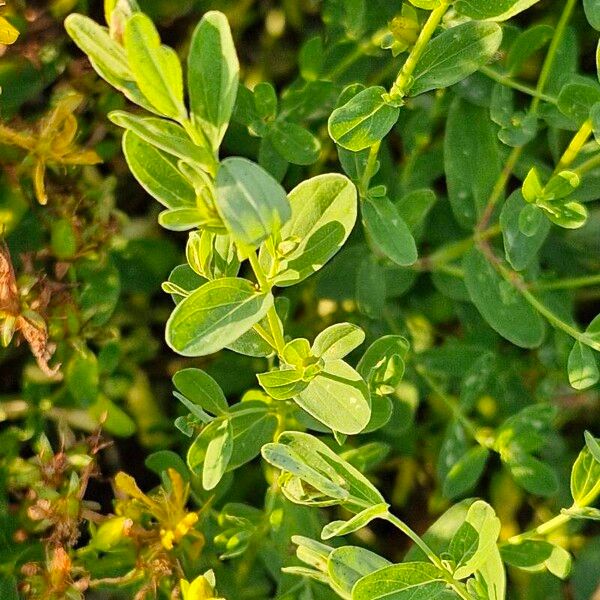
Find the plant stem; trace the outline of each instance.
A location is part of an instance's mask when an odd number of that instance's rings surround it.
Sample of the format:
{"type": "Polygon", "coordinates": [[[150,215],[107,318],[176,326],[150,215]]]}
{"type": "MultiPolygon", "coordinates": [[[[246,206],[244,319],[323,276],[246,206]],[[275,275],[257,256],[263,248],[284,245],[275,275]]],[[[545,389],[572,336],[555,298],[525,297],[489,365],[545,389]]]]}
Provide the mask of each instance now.
{"type": "Polygon", "coordinates": [[[439,558],[421,537],[415,532],[404,522],[392,513],[389,512],[381,517],[386,520],[400,530],[416,544],[434,565],[441,569],[445,570],[444,566],[439,558]]]}
{"type": "MultiPolygon", "coordinates": [[[[274,305],[267,311],[267,316],[276,351],[281,357],[285,345],[285,341],[280,321],[274,305]]],[[[272,288],[260,264],[256,251],[253,250],[248,253],[248,258],[262,292],[270,293],[272,288]]]]}
{"type": "Polygon", "coordinates": [[[466,253],[476,242],[489,239],[494,237],[501,233],[500,225],[494,225],[483,231],[477,232],[473,235],[443,246],[429,255],[418,260],[412,267],[419,271],[433,271],[446,264],[454,261],[466,253]]]}
{"type": "Polygon", "coordinates": [[[378,154],[381,146],[380,140],[371,146],[364,174],[359,184],[358,189],[360,197],[364,199],[367,195],[371,180],[374,176],[377,163],[378,154]]]}
{"type": "Polygon", "coordinates": [[[403,103],[403,99],[411,82],[413,73],[425,49],[433,34],[439,25],[449,6],[451,0],[441,0],[440,5],[431,12],[403,66],[390,91],[389,96],[391,102],[400,105],[403,103]]]}
{"type": "Polygon", "coordinates": [[[532,287],[537,291],[550,291],[564,289],[573,289],[590,286],[600,285],[600,275],[597,274],[580,277],[561,279],[547,282],[537,283],[532,287]]]}
{"type": "Polygon", "coordinates": [[[600,154],[588,160],[573,170],[575,173],[580,176],[594,169],[600,165],[600,154]]]}
{"type": "Polygon", "coordinates": [[[561,16],[557,25],[546,56],[536,88],[537,95],[533,99],[531,106],[531,111],[536,113],[541,100],[539,96],[544,90],[552,69],[560,43],[561,42],[566,28],[576,4],[577,0],[566,0],[561,16]]]}
{"type": "Polygon", "coordinates": [[[559,514],[548,521],[540,525],[535,528],[520,534],[513,536],[507,540],[506,544],[518,544],[533,537],[543,536],[548,534],[560,527],[569,521],[571,517],[566,514],[559,514]]]}
{"type": "Polygon", "coordinates": [[[582,125],[563,154],[554,172],[555,174],[567,168],[572,164],[579,154],[582,148],[592,134],[593,130],[592,120],[588,119],[582,125]]]}
{"type": "Polygon", "coordinates": [[[531,87],[516,81],[510,77],[499,72],[488,66],[484,66],[479,69],[481,73],[482,73],[491,79],[501,84],[539,99],[552,104],[556,105],[558,101],[557,98],[539,92],[535,89],[531,87]]]}

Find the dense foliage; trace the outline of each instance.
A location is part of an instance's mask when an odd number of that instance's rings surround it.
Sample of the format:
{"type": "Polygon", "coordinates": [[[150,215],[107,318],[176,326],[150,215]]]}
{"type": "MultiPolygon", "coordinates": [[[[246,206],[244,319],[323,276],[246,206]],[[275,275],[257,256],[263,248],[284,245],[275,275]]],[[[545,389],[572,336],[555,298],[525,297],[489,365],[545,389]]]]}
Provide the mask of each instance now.
{"type": "Polygon", "coordinates": [[[588,599],[600,596],[600,315],[600,212],[594,202],[600,198],[600,3],[596,0],[269,0],[144,0],[54,0],[30,5],[16,1],[0,16],[0,152],[3,169],[0,178],[0,595],[2,599],[158,598],[253,600],[588,599]]]}

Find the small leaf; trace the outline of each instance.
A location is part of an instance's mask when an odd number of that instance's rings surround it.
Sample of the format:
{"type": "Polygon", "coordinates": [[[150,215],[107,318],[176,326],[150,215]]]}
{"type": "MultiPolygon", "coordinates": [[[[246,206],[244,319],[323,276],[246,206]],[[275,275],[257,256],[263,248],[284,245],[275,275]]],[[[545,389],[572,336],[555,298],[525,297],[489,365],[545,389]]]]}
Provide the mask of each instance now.
{"type": "Polygon", "coordinates": [[[129,129],[123,136],[123,151],[131,172],[146,191],[164,206],[170,209],[185,207],[196,207],[196,194],[194,189],[178,169],[176,162],[170,155],[160,150],[137,135],[129,129]]]}
{"type": "Polygon", "coordinates": [[[281,241],[277,257],[270,256],[263,245],[260,255],[261,263],[266,273],[273,271],[273,259],[278,262],[273,280],[276,286],[285,287],[296,284],[310,276],[328,262],[340,249],[350,234],[355,224],[357,213],[357,190],[349,179],[340,174],[325,174],[304,181],[290,192],[291,218],[280,230],[281,241]]]}
{"type": "Polygon", "coordinates": [[[357,372],[342,360],[332,360],[327,362],[323,370],[311,380],[308,386],[295,397],[295,402],[312,416],[331,429],[349,435],[356,434],[363,430],[369,422],[371,414],[369,393],[365,383],[357,372]]]}
{"type": "Polygon", "coordinates": [[[188,83],[190,98],[190,109],[193,122],[206,136],[210,142],[213,152],[217,150],[226,132],[233,110],[237,94],[239,77],[239,64],[229,25],[225,15],[217,11],[210,11],[204,14],[193,34],[188,57],[188,83]]]}
{"type": "Polygon", "coordinates": [[[541,461],[527,454],[521,453],[515,453],[507,458],[505,461],[517,483],[530,493],[539,496],[552,496],[558,491],[558,480],[555,472],[552,468],[541,461]]]}
{"type": "Polygon", "coordinates": [[[501,335],[516,345],[525,348],[535,348],[542,343],[545,331],[544,322],[536,310],[516,291],[508,299],[503,296],[501,288],[503,281],[482,253],[476,249],[472,249],[465,256],[463,263],[465,275],[465,283],[473,302],[489,325],[501,335]]]}
{"type": "Polygon", "coordinates": [[[323,358],[327,360],[334,360],[343,358],[357,347],[362,344],[365,338],[364,331],[359,327],[350,323],[339,323],[329,327],[317,335],[312,346],[312,352],[315,356],[323,358]]]}
{"type": "Polygon", "coordinates": [[[456,598],[456,594],[448,589],[444,573],[437,567],[429,563],[421,562],[405,562],[384,567],[360,579],[355,585],[352,591],[352,600],[413,600],[431,598],[438,600],[451,600],[456,598]]]}
{"type": "Polygon", "coordinates": [[[576,341],[568,357],[568,369],[569,381],[572,387],[578,390],[584,390],[596,384],[600,378],[600,373],[596,361],[594,353],[590,347],[578,341],[576,341]]]}
{"type": "Polygon", "coordinates": [[[216,178],[217,208],[229,232],[236,241],[250,247],[255,248],[270,235],[279,231],[282,225],[288,221],[291,215],[291,209],[285,191],[276,180],[258,165],[244,158],[232,157],[222,161],[216,178]]]}
{"type": "Polygon", "coordinates": [[[366,526],[373,520],[381,517],[387,514],[389,506],[386,502],[365,509],[347,521],[333,521],[327,524],[323,529],[321,535],[321,539],[326,540],[336,537],[350,534],[366,526]]]}
{"type": "Polygon", "coordinates": [[[310,165],[318,160],[321,150],[321,145],[319,141],[311,132],[297,124],[283,120],[276,120],[270,127],[267,136],[276,151],[289,163],[300,165],[310,165]]]}
{"type": "Polygon", "coordinates": [[[516,15],[537,3],[540,0],[457,0],[455,4],[456,10],[461,14],[475,20],[482,20],[491,19],[497,21],[504,21],[516,15]]]}
{"type": "Polygon", "coordinates": [[[222,415],[228,412],[229,408],[226,398],[221,388],[215,380],[207,373],[199,369],[193,368],[186,368],[178,371],[173,377],[173,383],[177,390],[182,394],[190,401],[200,406],[205,410],[215,415],[222,415]]]}
{"type": "Polygon", "coordinates": [[[124,43],[128,62],[137,84],[144,95],[157,111],[170,118],[177,120],[185,119],[187,114],[183,101],[183,82],[181,65],[174,50],[161,44],[159,35],[151,19],[143,13],[137,11],[127,20],[124,33],[124,43]]]}
{"type": "Polygon", "coordinates": [[[202,484],[205,490],[210,490],[215,488],[222,478],[227,468],[232,453],[233,445],[233,432],[230,421],[226,419],[219,423],[215,427],[210,440],[207,446],[202,472],[202,484]]]}
{"type": "Polygon", "coordinates": [[[415,241],[408,227],[400,215],[398,209],[386,196],[379,198],[368,197],[361,203],[362,216],[365,227],[376,247],[388,258],[400,266],[408,266],[414,264],[418,257],[415,241]]]}
{"type": "Polygon", "coordinates": [[[166,341],[173,350],[185,356],[202,356],[214,353],[235,341],[255,324],[262,319],[273,304],[272,294],[259,293],[249,281],[235,278],[222,278],[205,284],[180,302],[171,315],[166,325],[166,341]]]}
{"type": "Polygon", "coordinates": [[[413,80],[409,90],[409,96],[415,96],[434,89],[447,88],[464,79],[489,62],[493,57],[500,46],[502,39],[502,30],[496,23],[488,22],[467,22],[448,29],[430,41],[427,45],[413,73],[413,80]]]}
{"type": "Polygon", "coordinates": [[[564,579],[569,575],[572,561],[571,556],[567,551],[555,545],[543,540],[526,540],[519,544],[504,543],[500,548],[502,558],[506,563],[524,570],[535,572],[547,569],[559,578],[564,579]]]}
{"type": "Polygon", "coordinates": [[[584,507],[593,503],[600,494],[600,463],[591,452],[589,447],[586,445],[579,454],[572,468],[570,485],[571,489],[571,493],[576,505],[584,507]]]}
{"type": "Polygon", "coordinates": [[[387,93],[383,87],[375,86],[364,89],[353,97],[349,102],[333,111],[329,119],[328,127],[331,138],[339,145],[348,150],[355,152],[368,148],[381,141],[389,132],[397,121],[399,114],[399,109],[385,103],[382,96],[387,93]]]}
{"type": "Polygon", "coordinates": [[[297,395],[310,384],[302,379],[302,372],[292,368],[287,368],[258,374],[257,377],[261,386],[270,396],[276,400],[285,400],[290,399],[297,395]]]}
{"type": "Polygon", "coordinates": [[[451,468],[443,483],[443,495],[449,499],[454,499],[472,490],[475,486],[483,473],[490,452],[485,448],[480,446],[476,446],[467,451],[451,468]]]}
{"type": "Polygon", "coordinates": [[[329,576],[332,588],[344,598],[349,598],[354,586],[359,579],[391,564],[388,560],[370,551],[360,547],[350,546],[345,546],[331,550],[327,560],[327,572],[329,576]]]}

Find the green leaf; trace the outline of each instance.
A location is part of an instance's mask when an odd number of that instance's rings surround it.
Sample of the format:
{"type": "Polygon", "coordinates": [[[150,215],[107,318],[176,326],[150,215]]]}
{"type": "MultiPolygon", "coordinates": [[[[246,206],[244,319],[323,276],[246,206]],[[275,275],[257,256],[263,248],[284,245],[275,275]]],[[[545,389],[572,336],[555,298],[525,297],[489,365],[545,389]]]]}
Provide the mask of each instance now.
{"type": "Polygon", "coordinates": [[[600,102],[600,88],[597,84],[585,83],[571,83],[562,87],[558,97],[558,107],[562,113],[580,125],[589,118],[591,109],[596,103],[600,102]]]}
{"type": "Polygon", "coordinates": [[[459,224],[468,229],[472,229],[480,218],[502,169],[498,143],[494,127],[489,117],[487,108],[477,106],[457,97],[450,107],[444,139],[444,162],[450,203],[454,214],[459,224]]]}
{"type": "Polygon", "coordinates": [[[356,273],[356,289],[355,298],[359,311],[365,315],[373,319],[381,319],[383,314],[387,297],[387,283],[385,277],[385,271],[376,256],[369,254],[360,261],[356,273]]]}
{"type": "Polygon", "coordinates": [[[232,406],[230,412],[230,417],[233,433],[233,449],[228,468],[229,471],[239,468],[259,455],[262,446],[273,439],[279,423],[277,415],[272,413],[270,406],[263,402],[246,400],[232,406]]]}
{"type": "Polygon", "coordinates": [[[193,34],[188,59],[188,81],[191,117],[196,126],[205,134],[215,152],[220,145],[227,129],[233,110],[237,94],[239,78],[239,64],[228,21],[224,14],[216,11],[209,11],[202,17],[193,34]]]}
{"type": "Polygon", "coordinates": [[[572,387],[578,390],[584,390],[596,384],[600,378],[600,373],[596,361],[594,353],[590,347],[578,341],[576,341],[568,357],[568,369],[569,381],[572,387]]]}
{"type": "Polygon", "coordinates": [[[360,579],[355,585],[352,591],[352,600],[428,600],[434,598],[438,600],[449,600],[459,598],[456,594],[448,589],[444,573],[437,567],[429,563],[421,562],[408,562],[388,566],[378,570],[360,579]]]}
{"type": "Polygon", "coordinates": [[[225,419],[215,426],[207,446],[203,464],[202,475],[202,484],[205,490],[210,490],[215,488],[222,478],[227,468],[232,453],[233,445],[233,432],[231,424],[229,420],[225,419]]]}
{"type": "Polygon", "coordinates": [[[132,436],[136,431],[136,423],[124,410],[103,394],[99,394],[97,400],[88,408],[90,415],[102,423],[102,427],[110,434],[115,436],[124,438],[132,436]]]}
{"type": "Polygon", "coordinates": [[[418,257],[416,244],[410,230],[404,221],[395,205],[386,197],[372,198],[368,196],[361,204],[362,217],[364,225],[373,242],[379,251],[399,266],[408,266],[414,264],[418,257]]]}
{"type": "Polygon", "coordinates": [[[191,402],[200,406],[205,410],[214,415],[222,415],[228,413],[229,407],[226,398],[221,388],[215,380],[204,371],[194,368],[186,368],[178,371],[173,377],[173,383],[177,390],[191,402]]]}
{"type": "Polygon", "coordinates": [[[170,209],[185,207],[196,207],[196,194],[194,189],[178,169],[176,162],[171,156],[145,141],[129,129],[124,135],[122,141],[124,154],[131,172],[146,191],[164,206],[170,209]]]}
{"type": "Polygon", "coordinates": [[[520,190],[515,190],[504,203],[500,217],[500,222],[503,238],[506,258],[513,268],[518,271],[522,271],[535,261],[537,255],[549,233],[551,226],[548,220],[544,217],[533,235],[527,235],[522,231],[520,220],[523,209],[528,206],[534,206],[525,203],[520,190]]]}
{"type": "Polygon", "coordinates": [[[177,305],[166,324],[166,341],[173,350],[185,356],[202,356],[214,353],[235,341],[255,324],[262,319],[273,304],[273,296],[269,293],[258,293],[253,284],[246,280],[235,278],[221,278],[207,283],[184,299],[177,305]]]}
{"type": "Polygon", "coordinates": [[[600,31],[600,0],[583,0],[583,6],[585,13],[587,19],[591,26],[598,31],[600,31]]]}
{"type": "Polygon", "coordinates": [[[415,96],[434,89],[446,88],[464,79],[489,62],[497,51],[502,40],[502,30],[496,23],[488,22],[467,22],[447,30],[431,40],[427,45],[413,73],[413,81],[409,91],[409,96],[415,96]]]}
{"type": "Polygon", "coordinates": [[[177,120],[187,119],[187,112],[183,103],[183,82],[181,65],[174,50],[161,44],[159,35],[151,19],[143,13],[137,12],[127,20],[123,39],[128,62],[137,84],[144,95],[156,110],[165,116],[177,120]]]}
{"type": "Polygon", "coordinates": [[[297,404],[312,416],[331,429],[349,435],[356,434],[363,430],[369,422],[371,413],[369,392],[365,383],[358,373],[343,360],[331,360],[326,363],[322,371],[311,380],[308,386],[294,398],[297,404]]]}
{"type": "Polygon", "coordinates": [[[484,501],[478,500],[469,507],[464,523],[459,528],[452,538],[448,551],[457,565],[452,577],[460,580],[468,577],[475,573],[488,559],[492,553],[497,548],[496,544],[501,527],[501,523],[491,506],[484,501]]]}
{"type": "Polygon", "coordinates": [[[443,483],[443,493],[446,498],[450,499],[454,499],[468,492],[474,488],[483,473],[490,452],[486,448],[479,446],[475,446],[469,450],[452,466],[443,483]]]}
{"type": "Polygon", "coordinates": [[[173,231],[187,231],[206,224],[206,216],[200,209],[193,207],[182,207],[171,210],[162,211],[158,217],[158,223],[166,229],[173,231]]]}
{"type": "Polygon", "coordinates": [[[294,397],[306,388],[310,384],[302,379],[302,372],[294,368],[283,368],[281,369],[259,374],[257,376],[259,382],[267,394],[276,400],[286,400],[294,397]]]}
{"type": "Polygon", "coordinates": [[[457,0],[455,3],[456,10],[461,14],[475,20],[482,20],[491,19],[495,21],[504,21],[527,9],[537,3],[540,0],[457,0]]]}
{"type": "Polygon", "coordinates": [[[503,280],[486,258],[479,250],[473,248],[464,256],[463,265],[466,285],[471,299],[488,324],[501,335],[516,345],[525,348],[535,348],[542,343],[545,331],[544,322],[538,313],[516,290],[507,298],[502,289],[503,280]]]}
{"type": "Polygon", "coordinates": [[[332,588],[337,593],[345,598],[350,598],[353,586],[359,579],[391,564],[388,560],[370,551],[360,547],[352,546],[344,546],[332,550],[327,559],[327,570],[332,588]]]}
{"type": "Polygon", "coordinates": [[[87,56],[92,66],[99,76],[124,94],[128,99],[151,112],[157,111],[146,98],[137,85],[130,70],[125,51],[122,46],[110,37],[108,29],[99,25],[87,16],[76,14],[70,14],[65,20],[65,29],[76,44],[87,56]]]}
{"type": "Polygon", "coordinates": [[[171,121],[154,117],[139,117],[123,111],[112,111],[109,115],[110,120],[118,126],[132,131],[146,142],[167,153],[182,159],[195,161],[204,169],[210,172],[214,167],[214,160],[207,149],[194,144],[182,127],[171,121]]]}
{"type": "Polygon", "coordinates": [[[329,327],[317,335],[312,346],[312,352],[315,356],[320,357],[326,360],[334,360],[343,358],[364,342],[365,336],[364,332],[359,326],[349,323],[338,323],[329,327]]]}
{"type": "Polygon", "coordinates": [[[524,453],[518,452],[507,456],[504,460],[505,464],[509,467],[511,473],[519,485],[533,495],[544,496],[552,496],[558,491],[558,480],[555,472],[551,467],[534,457],[524,453]]]}
{"type": "Polygon", "coordinates": [[[576,505],[584,507],[593,503],[600,494],[600,463],[591,452],[589,447],[585,446],[581,451],[572,468],[570,485],[571,489],[571,493],[576,505]]]}
{"type": "Polygon", "coordinates": [[[75,349],[66,366],[65,377],[65,382],[70,393],[80,407],[87,407],[96,401],[99,391],[99,372],[97,359],[95,354],[88,349],[84,347],[75,349]]]}
{"type": "Polygon", "coordinates": [[[270,235],[277,232],[290,218],[291,210],[285,191],[278,182],[261,167],[245,158],[233,157],[222,161],[216,179],[217,209],[229,232],[236,242],[255,248],[270,235]]]}
{"type": "Polygon", "coordinates": [[[552,38],[554,30],[550,25],[544,24],[536,24],[529,27],[519,35],[511,45],[507,57],[507,67],[511,75],[516,75],[520,74],[526,61],[534,54],[548,44],[552,38]]]}
{"type": "Polygon", "coordinates": [[[234,244],[229,235],[219,235],[207,230],[200,232],[190,232],[186,246],[186,256],[188,264],[199,275],[209,280],[218,279],[224,277],[236,277],[239,271],[240,264],[234,244]]]}
{"type": "Polygon", "coordinates": [[[357,211],[357,195],[356,188],[349,179],[340,174],[325,174],[304,181],[290,192],[291,218],[282,228],[280,234],[281,240],[274,258],[263,245],[260,255],[261,263],[266,273],[273,271],[273,259],[278,262],[273,282],[280,287],[285,287],[296,284],[310,276],[328,262],[341,248],[350,234],[356,221],[357,211]]]}
{"type": "Polygon", "coordinates": [[[328,121],[329,135],[337,144],[348,150],[355,152],[368,148],[381,141],[389,132],[397,121],[399,114],[399,109],[385,103],[383,97],[386,93],[385,88],[378,86],[374,86],[365,89],[354,96],[349,102],[333,111],[328,121]]]}
{"type": "Polygon", "coordinates": [[[283,120],[276,120],[270,126],[268,132],[267,137],[277,152],[288,162],[299,165],[310,165],[318,160],[321,150],[321,145],[319,140],[309,131],[303,127],[297,124],[283,120]]]}
{"type": "Polygon", "coordinates": [[[596,439],[587,431],[584,432],[584,437],[586,444],[587,448],[595,459],[600,463],[600,445],[596,439]]]}
{"type": "Polygon", "coordinates": [[[308,434],[299,432],[284,432],[279,437],[277,443],[266,444],[262,449],[262,454],[265,460],[282,471],[279,480],[284,493],[292,502],[311,505],[329,505],[342,504],[352,512],[357,513],[370,506],[386,503],[379,491],[356,469],[341,458],[320,440],[308,434]]]}
{"type": "Polygon", "coordinates": [[[560,547],[543,540],[526,540],[519,544],[504,543],[500,548],[502,558],[507,564],[527,571],[536,572],[548,570],[559,578],[564,579],[569,575],[572,561],[571,556],[567,551],[560,547]]]}
{"type": "Polygon", "coordinates": [[[401,381],[404,374],[405,361],[410,347],[407,339],[399,335],[388,335],[379,338],[369,347],[358,363],[357,370],[373,392],[391,393],[401,381]]]}
{"type": "Polygon", "coordinates": [[[388,513],[389,504],[383,503],[365,509],[347,521],[333,521],[327,524],[322,530],[321,539],[326,540],[336,537],[350,534],[366,526],[373,520],[379,518],[388,513]]]}

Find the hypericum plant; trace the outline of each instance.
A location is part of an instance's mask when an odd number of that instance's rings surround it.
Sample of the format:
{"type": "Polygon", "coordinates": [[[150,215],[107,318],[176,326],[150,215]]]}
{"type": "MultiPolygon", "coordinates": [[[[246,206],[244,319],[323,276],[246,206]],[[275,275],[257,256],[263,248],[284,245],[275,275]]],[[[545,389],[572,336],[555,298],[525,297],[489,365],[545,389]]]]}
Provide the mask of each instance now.
{"type": "MultiPolygon", "coordinates": [[[[74,595],[83,585],[128,587],[138,595],[247,598],[376,600],[424,597],[502,600],[508,596],[533,597],[522,573],[545,573],[567,579],[578,543],[556,532],[582,531],[586,520],[599,520],[600,444],[589,432],[571,470],[570,501],[561,475],[569,466],[572,454],[558,432],[566,417],[556,407],[576,399],[597,406],[599,317],[582,330],[576,323],[574,305],[563,292],[597,284],[597,255],[584,256],[590,240],[574,232],[596,217],[584,204],[597,198],[600,85],[578,71],[577,48],[569,23],[577,2],[565,0],[553,26],[527,19],[537,0],[412,0],[408,3],[329,0],[322,7],[327,36],[308,39],[300,52],[300,78],[278,93],[269,82],[245,88],[227,18],[221,12],[207,12],[191,35],[185,76],[177,51],[163,45],[153,21],[131,0],[106,0],[105,27],[80,14],[69,15],[65,27],[100,76],[145,112],[114,110],[108,118],[125,131],[122,142],[128,167],[145,190],[165,207],[157,219],[165,229],[188,233],[185,264],[176,267],[162,287],[176,303],[165,329],[169,348],[191,360],[173,375],[174,393],[188,411],[174,423],[191,440],[185,465],[176,453],[164,450],[148,456],[148,466],[162,477],[161,488],[147,494],[125,473],[116,476],[116,513],[91,528],[91,542],[68,553],[55,548],[42,571],[29,574],[34,585],[63,585],[74,595]],[[223,349],[251,358],[258,382],[233,404],[209,371],[211,356],[223,349]],[[415,544],[404,554],[374,542],[377,551],[322,542],[355,533],[365,546],[376,540],[370,523],[377,518],[397,528],[415,544]],[[442,516],[421,536],[391,506],[409,506],[415,480],[430,492],[429,509],[442,516]],[[249,463],[262,454],[268,487],[263,508],[238,502],[237,485],[266,486],[249,463]],[[75,577],[79,570],[97,571],[96,558],[116,555],[118,576],[75,577]],[[330,522],[324,526],[314,507],[329,507],[330,522]],[[382,465],[396,476],[390,487],[376,468],[382,465]],[[489,487],[488,501],[464,497],[489,487]],[[332,166],[334,143],[344,175],[332,166]],[[50,577],[59,564],[64,575],[57,584],[50,577]],[[426,396],[430,401],[416,420],[417,405],[426,396]],[[297,545],[298,564],[289,554],[290,539],[297,545]],[[364,445],[349,436],[367,435],[364,445]],[[534,523],[521,532],[523,518],[534,523]],[[369,338],[365,353],[356,351],[369,338]]],[[[583,3],[590,24],[599,28],[600,13],[594,2],[583,3]]],[[[554,579],[543,578],[547,598],[560,589],[554,579]]],[[[230,378],[238,377],[232,353],[225,363],[230,378]]],[[[88,385],[85,368],[75,380],[88,385]]],[[[118,408],[106,403],[108,420],[118,408]]]]}

